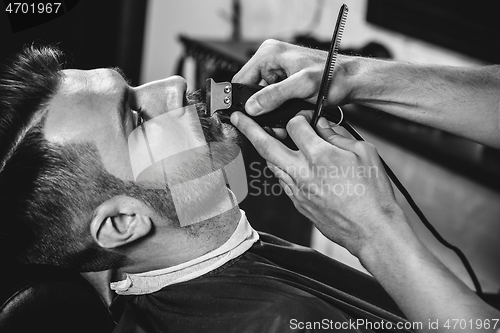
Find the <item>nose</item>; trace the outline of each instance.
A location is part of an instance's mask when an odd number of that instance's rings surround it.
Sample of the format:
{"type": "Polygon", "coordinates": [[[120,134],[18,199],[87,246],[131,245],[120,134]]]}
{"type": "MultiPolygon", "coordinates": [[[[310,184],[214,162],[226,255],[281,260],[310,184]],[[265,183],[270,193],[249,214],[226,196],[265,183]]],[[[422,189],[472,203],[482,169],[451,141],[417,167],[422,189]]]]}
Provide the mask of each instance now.
{"type": "Polygon", "coordinates": [[[137,110],[141,110],[146,119],[150,119],[167,112],[175,110],[183,107],[184,97],[187,87],[185,79],[179,76],[173,76],[162,80],[155,81],[133,88],[133,93],[129,102],[132,109],[137,110]]]}

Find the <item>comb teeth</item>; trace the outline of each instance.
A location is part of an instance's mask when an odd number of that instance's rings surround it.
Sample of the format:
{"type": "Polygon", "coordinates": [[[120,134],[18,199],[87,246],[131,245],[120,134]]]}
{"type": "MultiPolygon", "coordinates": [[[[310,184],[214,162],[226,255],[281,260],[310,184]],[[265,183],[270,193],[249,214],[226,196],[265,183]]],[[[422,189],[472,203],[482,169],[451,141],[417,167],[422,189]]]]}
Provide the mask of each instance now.
{"type": "Polygon", "coordinates": [[[328,92],[331,83],[331,79],[333,76],[333,71],[336,63],[338,51],[343,34],[348,12],[348,5],[343,4],[341,8],[339,13],[337,22],[333,37],[332,43],[333,49],[331,53],[331,58],[328,65],[328,80],[326,83],[326,93],[328,92]]]}
{"type": "Polygon", "coordinates": [[[337,54],[339,49],[341,39],[342,39],[343,34],[347,16],[348,11],[347,6],[346,6],[341,15],[340,22],[337,34],[337,37],[335,41],[334,52],[334,53],[335,58],[337,54]]]}
{"type": "Polygon", "coordinates": [[[337,57],[338,50],[342,36],[347,16],[348,10],[347,5],[343,4],[340,9],[335,28],[333,33],[329,51],[322,78],[315,110],[311,122],[312,127],[315,127],[319,118],[322,114],[322,109],[327,97],[332,78],[333,78],[333,73],[337,57]]]}

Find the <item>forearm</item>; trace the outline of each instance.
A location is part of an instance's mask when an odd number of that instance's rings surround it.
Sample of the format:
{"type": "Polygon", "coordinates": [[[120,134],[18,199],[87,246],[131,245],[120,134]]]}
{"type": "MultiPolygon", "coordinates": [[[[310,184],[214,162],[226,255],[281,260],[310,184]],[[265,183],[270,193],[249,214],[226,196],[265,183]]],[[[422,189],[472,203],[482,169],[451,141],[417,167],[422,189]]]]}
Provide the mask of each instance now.
{"type": "Polygon", "coordinates": [[[421,65],[356,57],[346,57],[341,59],[339,80],[334,82],[334,90],[336,82],[348,90],[347,99],[343,102],[360,104],[372,107],[406,119],[447,131],[489,146],[500,148],[500,66],[476,67],[460,67],[421,65]]]}
{"type": "MultiPolygon", "coordinates": [[[[418,332],[479,332],[488,331],[478,325],[494,319],[500,319],[500,313],[487,305],[452,273],[432,254],[424,246],[416,237],[406,223],[398,223],[394,221],[386,225],[396,230],[385,232],[385,236],[379,237],[379,241],[365,247],[359,256],[362,263],[369,270],[396,302],[411,322],[422,323],[423,329],[418,332]],[[468,323],[466,329],[460,330],[460,324],[453,328],[457,320],[468,323]],[[429,322],[435,323],[439,322],[439,330],[429,327],[429,322]],[[451,326],[446,328],[447,323],[451,326]]],[[[492,331],[493,326],[488,330],[492,331]]]]}

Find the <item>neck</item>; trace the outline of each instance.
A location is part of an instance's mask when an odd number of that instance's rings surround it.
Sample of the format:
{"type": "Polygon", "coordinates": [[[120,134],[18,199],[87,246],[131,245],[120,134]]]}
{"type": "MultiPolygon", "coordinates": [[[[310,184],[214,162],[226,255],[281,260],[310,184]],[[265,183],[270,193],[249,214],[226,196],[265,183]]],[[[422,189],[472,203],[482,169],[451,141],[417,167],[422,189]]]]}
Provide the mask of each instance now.
{"type": "Polygon", "coordinates": [[[238,206],[232,209],[210,219],[191,225],[185,227],[173,226],[169,223],[161,223],[155,224],[156,229],[154,235],[136,245],[133,250],[126,254],[131,260],[129,264],[121,268],[119,272],[126,273],[137,273],[171,267],[196,258],[216,249],[225,243],[231,236],[234,232],[241,218],[241,213],[238,206]]]}

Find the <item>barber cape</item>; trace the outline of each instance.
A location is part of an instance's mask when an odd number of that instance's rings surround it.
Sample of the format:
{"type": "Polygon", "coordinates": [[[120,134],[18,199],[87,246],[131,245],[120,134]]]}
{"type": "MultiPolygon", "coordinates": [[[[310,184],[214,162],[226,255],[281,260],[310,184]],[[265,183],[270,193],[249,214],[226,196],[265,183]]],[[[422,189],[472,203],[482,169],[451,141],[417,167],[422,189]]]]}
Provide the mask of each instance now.
{"type": "Polygon", "coordinates": [[[397,328],[406,322],[403,315],[391,298],[373,278],[311,249],[293,244],[268,234],[255,232],[250,226],[242,210],[242,216],[234,233],[228,241],[219,248],[195,260],[171,268],[138,274],[129,274],[125,280],[113,284],[113,288],[120,294],[113,302],[111,310],[117,319],[117,326],[113,332],[187,332],[191,333],[204,332],[323,332],[327,331],[344,332],[407,332],[397,328]]]}

